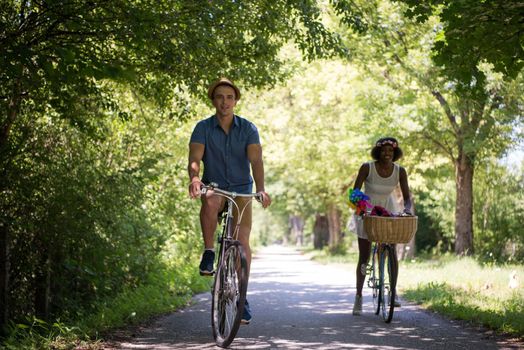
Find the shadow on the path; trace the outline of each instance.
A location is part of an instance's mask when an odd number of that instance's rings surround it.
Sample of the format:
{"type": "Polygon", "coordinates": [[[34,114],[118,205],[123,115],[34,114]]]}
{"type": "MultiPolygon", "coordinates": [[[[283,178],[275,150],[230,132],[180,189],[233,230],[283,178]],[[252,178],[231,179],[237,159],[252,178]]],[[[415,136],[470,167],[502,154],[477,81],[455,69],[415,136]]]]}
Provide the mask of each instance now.
{"type": "MultiPolygon", "coordinates": [[[[406,304],[395,312],[393,321],[389,324],[373,313],[370,296],[365,294],[364,315],[356,317],[351,314],[354,289],[351,280],[353,272],[313,263],[294,251],[286,254],[278,253],[264,254],[263,259],[254,260],[248,295],[254,319],[250,325],[241,327],[230,349],[421,349],[425,350],[436,349],[519,349],[518,345],[506,344],[487,334],[463,327],[463,323],[455,323],[424,311],[413,305],[406,304]]],[[[210,292],[195,297],[195,303],[190,307],[160,319],[151,327],[145,329],[131,342],[121,343],[121,348],[128,349],[215,349],[210,322],[210,292]]]]}

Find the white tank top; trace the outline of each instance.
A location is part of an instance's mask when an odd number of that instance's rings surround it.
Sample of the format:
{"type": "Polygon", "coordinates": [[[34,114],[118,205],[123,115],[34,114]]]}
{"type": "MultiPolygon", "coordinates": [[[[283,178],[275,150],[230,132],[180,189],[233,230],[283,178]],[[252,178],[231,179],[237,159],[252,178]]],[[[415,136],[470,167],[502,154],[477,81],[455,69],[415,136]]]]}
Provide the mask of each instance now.
{"type": "Polygon", "coordinates": [[[386,178],[380,176],[376,170],[375,161],[367,163],[369,164],[369,173],[365,181],[365,192],[370,198],[371,205],[378,205],[383,207],[393,213],[397,213],[401,210],[394,194],[394,191],[399,184],[399,166],[394,163],[394,168],[392,174],[386,178]]]}

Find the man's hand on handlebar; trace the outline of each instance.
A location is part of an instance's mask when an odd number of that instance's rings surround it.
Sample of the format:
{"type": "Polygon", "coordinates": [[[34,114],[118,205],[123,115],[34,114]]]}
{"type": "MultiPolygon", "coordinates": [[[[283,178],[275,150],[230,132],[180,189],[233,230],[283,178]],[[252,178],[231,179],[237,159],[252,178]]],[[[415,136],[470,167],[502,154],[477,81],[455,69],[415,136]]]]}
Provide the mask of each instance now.
{"type": "Polygon", "coordinates": [[[271,199],[269,195],[264,191],[259,191],[261,192],[257,192],[260,196],[259,195],[258,199],[261,203],[263,207],[263,208],[267,208],[271,203],[271,199]]]}
{"type": "MultiPolygon", "coordinates": [[[[223,191],[219,189],[217,184],[212,182],[208,185],[206,185],[200,181],[196,180],[189,184],[189,193],[192,199],[197,198],[204,194],[207,196],[213,192],[215,188],[220,192],[223,193],[225,192],[227,195],[227,191],[223,191]],[[211,193],[207,194],[208,190],[211,193]]],[[[260,202],[265,209],[271,204],[271,199],[269,195],[264,191],[258,191],[255,196],[256,200],[260,202]]],[[[234,193],[231,193],[232,196],[235,197],[234,193]]]]}
{"type": "Polygon", "coordinates": [[[193,180],[189,185],[189,194],[192,199],[199,198],[201,195],[201,188],[203,183],[202,182],[198,180],[193,180]]]}

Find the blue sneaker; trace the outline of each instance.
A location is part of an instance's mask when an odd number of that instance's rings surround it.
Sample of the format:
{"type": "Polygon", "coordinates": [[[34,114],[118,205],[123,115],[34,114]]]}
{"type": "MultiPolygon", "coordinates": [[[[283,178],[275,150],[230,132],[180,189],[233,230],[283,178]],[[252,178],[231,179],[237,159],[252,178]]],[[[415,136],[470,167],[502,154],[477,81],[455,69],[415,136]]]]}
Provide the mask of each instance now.
{"type": "Polygon", "coordinates": [[[215,254],[213,251],[209,250],[205,250],[202,256],[202,257],[199,268],[200,274],[202,276],[212,276],[214,273],[214,264],[215,254]]]}
{"type": "Polygon", "coordinates": [[[252,318],[251,312],[248,301],[246,299],[245,303],[242,317],[241,322],[241,324],[249,324],[252,318]]]}

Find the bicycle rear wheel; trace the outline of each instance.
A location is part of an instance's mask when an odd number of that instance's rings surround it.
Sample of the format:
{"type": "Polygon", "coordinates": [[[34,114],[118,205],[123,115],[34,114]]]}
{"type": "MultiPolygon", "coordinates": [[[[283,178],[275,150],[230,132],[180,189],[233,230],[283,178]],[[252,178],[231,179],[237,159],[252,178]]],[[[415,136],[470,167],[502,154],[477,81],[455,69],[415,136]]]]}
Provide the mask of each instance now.
{"type": "Polygon", "coordinates": [[[398,266],[395,254],[391,246],[384,247],[381,255],[380,268],[380,300],[383,319],[387,323],[391,322],[393,316],[396,287],[396,279],[398,266]]]}
{"type": "Polygon", "coordinates": [[[224,348],[230,345],[235,337],[239,327],[245,302],[247,287],[247,263],[244,251],[242,245],[238,242],[233,242],[230,246],[225,249],[223,256],[216,271],[212,298],[212,321],[213,335],[217,345],[224,348]]]}

